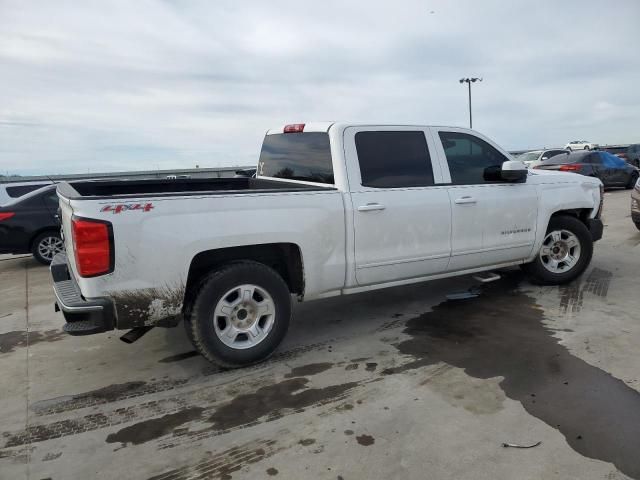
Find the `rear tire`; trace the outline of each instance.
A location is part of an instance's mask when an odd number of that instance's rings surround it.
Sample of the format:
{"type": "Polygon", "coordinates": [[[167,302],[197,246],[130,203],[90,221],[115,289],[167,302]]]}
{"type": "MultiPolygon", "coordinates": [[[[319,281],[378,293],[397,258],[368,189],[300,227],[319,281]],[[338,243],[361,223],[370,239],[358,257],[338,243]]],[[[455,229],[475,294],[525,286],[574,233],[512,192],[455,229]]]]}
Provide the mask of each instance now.
{"type": "Polygon", "coordinates": [[[192,326],[190,318],[185,315],[183,322],[184,327],[186,335],[191,344],[195,347],[194,339],[192,331],[192,326]]]}
{"type": "Polygon", "coordinates": [[[543,244],[534,261],[521,267],[533,283],[544,285],[560,285],[570,282],[583,273],[590,263],[593,252],[593,241],[590,233],[586,226],[577,218],[566,215],[560,215],[551,218],[547,230],[543,244]]]}
{"type": "Polygon", "coordinates": [[[590,149],[590,148],[587,144],[584,148],[584,150],[585,150],[589,151],[590,149]]]}
{"type": "Polygon", "coordinates": [[[263,264],[251,261],[241,261],[228,264],[213,272],[202,282],[193,302],[189,321],[185,323],[185,327],[191,327],[191,338],[195,347],[207,360],[227,368],[236,368],[253,364],[266,359],[274,352],[286,334],[290,322],[291,312],[291,297],[287,285],[279,274],[271,268],[263,264]]]}
{"type": "Polygon", "coordinates": [[[44,232],[37,236],[32,243],[32,253],[35,259],[44,265],[49,265],[56,254],[64,251],[64,246],[59,232],[54,230],[44,232]]]}

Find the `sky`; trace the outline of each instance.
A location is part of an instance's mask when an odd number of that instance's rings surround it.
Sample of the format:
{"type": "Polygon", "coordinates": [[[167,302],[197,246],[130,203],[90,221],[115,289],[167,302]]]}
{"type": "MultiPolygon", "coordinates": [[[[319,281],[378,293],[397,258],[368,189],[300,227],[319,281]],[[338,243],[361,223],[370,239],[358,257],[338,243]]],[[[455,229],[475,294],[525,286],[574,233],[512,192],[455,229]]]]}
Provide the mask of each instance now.
{"type": "Polygon", "coordinates": [[[583,139],[604,144],[640,142],[640,0],[493,1],[461,0],[361,0],[343,1],[121,0],[0,0],[0,174],[48,174],[255,165],[266,129],[288,123],[330,120],[468,126],[467,86],[459,83],[460,77],[481,76],[484,82],[473,84],[474,127],[508,150],[565,145],[570,140],[583,139]]]}

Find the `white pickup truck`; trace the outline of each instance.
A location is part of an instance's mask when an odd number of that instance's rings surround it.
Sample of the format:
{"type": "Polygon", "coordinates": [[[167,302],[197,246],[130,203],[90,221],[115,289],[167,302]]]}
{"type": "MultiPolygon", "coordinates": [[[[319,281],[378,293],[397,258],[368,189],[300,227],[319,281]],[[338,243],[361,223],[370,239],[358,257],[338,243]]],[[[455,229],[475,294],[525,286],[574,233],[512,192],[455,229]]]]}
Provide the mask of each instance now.
{"type": "Polygon", "coordinates": [[[271,354],[284,337],[290,321],[292,296],[305,301],[518,265],[522,265],[533,281],[545,284],[567,283],[583,272],[592,258],[593,242],[601,238],[602,183],[597,179],[569,173],[531,171],[487,138],[472,130],[448,127],[330,123],[293,124],[267,131],[254,178],[121,181],[61,183],[58,188],[66,253],[57,256],[51,266],[57,302],[66,319],[65,331],[79,336],[117,329],[131,329],[122,339],[131,343],[153,326],[174,327],[182,320],[196,349],[209,360],[230,368],[258,362],[271,354]]]}

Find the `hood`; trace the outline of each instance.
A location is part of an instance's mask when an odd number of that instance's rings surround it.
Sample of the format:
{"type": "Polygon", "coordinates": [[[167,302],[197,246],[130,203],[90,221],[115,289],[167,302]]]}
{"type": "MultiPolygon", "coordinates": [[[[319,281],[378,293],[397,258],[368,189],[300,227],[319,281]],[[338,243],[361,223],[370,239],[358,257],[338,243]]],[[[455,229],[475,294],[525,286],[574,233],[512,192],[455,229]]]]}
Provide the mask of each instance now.
{"type": "Polygon", "coordinates": [[[566,172],[555,170],[539,170],[530,170],[526,182],[535,184],[548,183],[567,183],[596,185],[603,185],[599,178],[590,177],[571,172],[566,172]]]}

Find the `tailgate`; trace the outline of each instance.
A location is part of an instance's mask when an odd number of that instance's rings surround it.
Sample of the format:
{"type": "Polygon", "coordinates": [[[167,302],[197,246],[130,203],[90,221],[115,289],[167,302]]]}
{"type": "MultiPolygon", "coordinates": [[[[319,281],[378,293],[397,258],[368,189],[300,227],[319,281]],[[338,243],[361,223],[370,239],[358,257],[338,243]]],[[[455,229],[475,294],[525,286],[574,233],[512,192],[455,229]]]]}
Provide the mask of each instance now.
{"type": "Polygon", "coordinates": [[[73,214],[73,209],[70,200],[63,197],[58,192],[60,211],[60,219],[61,223],[63,240],[70,272],[77,278],[76,271],[75,258],[73,244],[73,240],[71,223],[73,214]]]}

